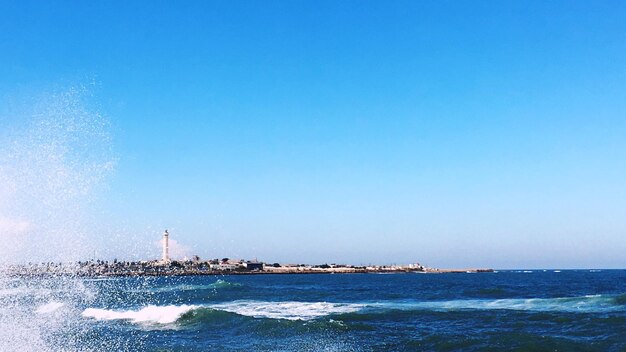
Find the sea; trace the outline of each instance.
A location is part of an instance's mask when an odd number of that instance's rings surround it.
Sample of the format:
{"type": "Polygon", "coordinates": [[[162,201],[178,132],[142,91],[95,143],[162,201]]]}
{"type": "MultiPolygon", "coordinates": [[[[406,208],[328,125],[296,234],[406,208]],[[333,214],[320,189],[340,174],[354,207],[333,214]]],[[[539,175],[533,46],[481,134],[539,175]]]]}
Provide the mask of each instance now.
{"type": "Polygon", "coordinates": [[[6,278],[2,280],[0,318],[0,351],[402,351],[626,351],[626,270],[504,270],[491,273],[313,274],[78,278],[6,278]]]}

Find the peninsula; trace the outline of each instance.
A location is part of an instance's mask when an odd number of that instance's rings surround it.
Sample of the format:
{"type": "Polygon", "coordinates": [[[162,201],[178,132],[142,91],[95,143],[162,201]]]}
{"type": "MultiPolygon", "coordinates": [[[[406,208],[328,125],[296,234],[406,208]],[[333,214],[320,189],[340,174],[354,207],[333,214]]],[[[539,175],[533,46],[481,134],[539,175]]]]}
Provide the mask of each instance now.
{"type": "Polygon", "coordinates": [[[169,252],[169,232],[165,230],[162,240],[162,255],[160,260],[124,261],[87,260],[70,263],[29,263],[25,265],[11,265],[0,268],[2,272],[9,275],[24,276],[59,275],[69,275],[89,277],[112,276],[180,276],[203,275],[243,275],[266,274],[333,274],[356,273],[468,273],[493,272],[493,269],[476,268],[460,269],[441,269],[433,268],[416,263],[401,265],[374,265],[360,266],[345,264],[294,264],[268,263],[256,260],[234,259],[229,258],[202,260],[195,254],[191,259],[171,260],[169,252]]]}
{"type": "Polygon", "coordinates": [[[203,275],[247,275],[270,274],[333,274],[356,273],[470,273],[493,272],[493,269],[470,268],[466,269],[437,269],[418,264],[396,265],[378,265],[358,266],[346,264],[291,264],[267,263],[254,260],[232,259],[228,258],[205,260],[196,257],[188,260],[172,260],[165,262],[161,260],[135,261],[111,261],[95,260],[82,261],[71,263],[45,263],[17,265],[10,265],[2,268],[2,272],[9,275],[22,276],[70,275],[87,277],[120,276],[180,276],[203,275]]]}

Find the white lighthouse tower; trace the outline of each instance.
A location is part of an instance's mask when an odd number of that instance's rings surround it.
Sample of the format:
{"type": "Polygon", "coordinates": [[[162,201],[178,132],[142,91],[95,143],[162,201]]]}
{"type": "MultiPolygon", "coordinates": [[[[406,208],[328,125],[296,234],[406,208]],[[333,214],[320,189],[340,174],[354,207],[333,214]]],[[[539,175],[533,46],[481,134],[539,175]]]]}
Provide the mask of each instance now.
{"type": "Polygon", "coordinates": [[[169,253],[169,234],[167,230],[166,229],[163,235],[163,241],[162,246],[163,244],[162,253],[162,262],[166,263],[170,262],[169,253]]]}

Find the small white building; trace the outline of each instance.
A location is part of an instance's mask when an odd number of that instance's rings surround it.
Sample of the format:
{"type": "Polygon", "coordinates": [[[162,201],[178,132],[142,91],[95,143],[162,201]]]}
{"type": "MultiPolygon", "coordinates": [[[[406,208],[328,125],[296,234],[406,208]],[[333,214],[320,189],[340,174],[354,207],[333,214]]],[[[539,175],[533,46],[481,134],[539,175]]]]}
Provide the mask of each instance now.
{"type": "Polygon", "coordinates": [[[236,270],[239,266],[238,264],[222,263],[223,264],[210,264],[210,266],[211,270],[222,271],[232,271],[236,270]]]}

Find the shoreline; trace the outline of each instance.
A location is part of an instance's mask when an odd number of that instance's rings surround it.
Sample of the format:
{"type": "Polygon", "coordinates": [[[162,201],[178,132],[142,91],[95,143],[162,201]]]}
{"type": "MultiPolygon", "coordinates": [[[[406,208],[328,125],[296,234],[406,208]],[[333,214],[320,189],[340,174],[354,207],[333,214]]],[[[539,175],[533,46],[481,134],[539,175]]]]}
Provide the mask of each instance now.
{"type": "Polygon", "coordinates": [[[89,278],[120,277],[171,277],[194,276],[227,276],[250,275],[310,275],[319,274],[323,275],[344,274],[452,274],[475,273],[493,273],[495,269],[481,268],[455,269],[429,269],[422,270],[393,270],[389,269],[373,270],[362,269],[346,270],[334,270],[330,269],[314,270],[262,270],[240,271],[230,270],[220,271],[216,270],[204,271],[195,270],[183,271],[171,271],[167,270],[161,271],[142,272],[138,271],[122,272],[110,272],[88,273],[84,272],[67,270],[61,271],[21,271],[5,272],[8,276],[23,277],[38,277],[71,276],[89,278]]]}
{"type": "Polygon", "coordinates": [[[283,271],[279,272],[275,271],[225,271],[195,272],[173,273],[139,273],[117,274],[106,274],[94,276],[84,276],[87,277],[142,277],[181,276],[227,276],[250,275],[310,275],[319,274],[323,275],[340,274],[450,274],[473,273],[493,273],[494,269],[469,269],[465,270],[447,269],[440,269],[429,271],[369,271],[365,270],[355,271],[283,271]]]}
{"type": "Polygon", "coordinates": [[[494,269],[484,268],[442,269],[427,267],[417,263],[405,265],[378,265],[358,266],[343,264],[322,264],[316,265],[267,263],[255,261],[236,260],[225,258],[225,259],[172,261],[155,260],[145,261],[111,261],[94,260],[65,263],[53,263],[53,262],[23,265],[8,265],[0,268],[0,273],[6,274],[10,276],[62,276],[95,277],[185,276],[246,275],[327,274],[378,274],[411,273],[439,274],[450,273],[483,273],[494,272],[494,269]]]}

